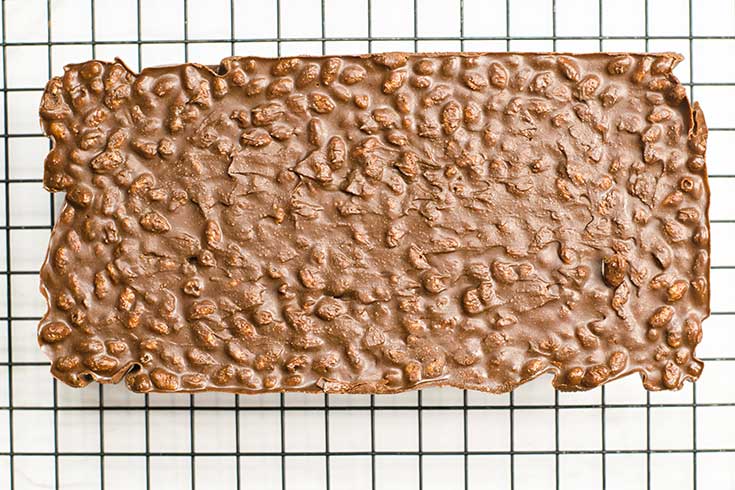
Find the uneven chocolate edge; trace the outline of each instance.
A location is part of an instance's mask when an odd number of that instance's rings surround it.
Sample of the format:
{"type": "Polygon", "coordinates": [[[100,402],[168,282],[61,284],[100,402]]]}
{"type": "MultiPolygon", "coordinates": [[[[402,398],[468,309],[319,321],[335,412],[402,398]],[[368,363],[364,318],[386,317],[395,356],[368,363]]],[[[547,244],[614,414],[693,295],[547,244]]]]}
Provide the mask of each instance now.
{"type": "MultiPolygon", "coordinates": [[[[402,388],[390,388],[383,384],[362,382],[348,383],[323,377],[313,385],[313,389],[286,388],[266,389],[231,389],[208,385],[200,389],[162,390],[153,386],[151,393],[179,393],[222,392],[240,394],[250,394],[296,392],[318,394],[396,394],[431,387],[450,387],[473,390],[496,394],[506,393],[543,375],[552,374],[551,384],[557,390],[565,392],[588,391],[594,387],[564,383],[559,367],[550,366],[516,383],[509,383],[494,389],[485,385],[462,384],[440,379],[424,381],[402,388]]],[[[610,58],[623,55],[638,57],[665,57],[673,60],[664,76],[675,86],[682,86],[680,80],[671,72],[685,57],[677,52],[602,52],[575,53],[567,52],[388,52],[412,58],[421,57],[433,57],[522,56],[550,55],[580,58],[604,56],[610,58]]],[[[65,65],[64,70],[91,61],[96,61],[106,66],[118,64],[135,77],[162,69],[187,66],[205,71],[220,79],[228,74],[228,61],[246,58],[254,60],[273,60],[293,58],[308,60],[323,60],[335,57],[346,60],[367,60],[386,53],[371,53],[358,55],[301,55],[274,57],[248,56],[231,56],[222,59],[219,65],[207,65],[191,62],[173,65],[162,65],[144,68],[139,72],[135,72],[121,59],[117,57],[113,61],[89,60],[82,63],[65,65]]],[[[689,125],[687,142],[690,146],[697,140],[706,148],[708,130],[703,112],[698,102],[692,103],[686,94],[680,104],[680,110],[689,114],[689,125]]],[[[703,323],[711,314],[711,227],[709,213],[711,202],[711,194],[708,177],[705,150],[701,155],[704,162],[701,172],[705,190],[705,219],[708,236],[706,249],[710,258],[706,272],[708,286],[703,323]]],[[[139,363],[131,362],[122,366],[111,376],[101,376],[89,371],[80,375],[86,383],[76,387],[82,387],[92,381],[104,384],[117,384],[124,378],[128,381],[142,368],[139,363]]],[[[638,372],[644,388],[649,391],[663,391],[668,388],[648,383],[648,377],[642,367],[623,371],[606,379],[603,385],[638,372]]],[[[52,362],[54,358],[40,339],[40,328],[47,320],[51,312],[49,292],[39,274],[40,291],[44,297],[47,309],[37,327],[37,340],[42,351],[52,362]]],[[[682,372],[681,383],[671,391],[681,390],[685,381],[694,382],[700,377],[705,364],[696,355],[696,345],[692,350],[692,360],[703,367],[697,375],[682,372]]],[[[56,148],[57,143],[52,135],[47,132],[39,111],[41,129],[51,142],[50,152],[56,148]]],[[[51,232],[42,270],[49,265],[51,237],[56,230],[58,219],[51,232]]],[[[42,97],[49,93],[49,87],[62,78],[57,76],[50,79],[45,88],[42,97]]],[[[43,186],[49,192],[58,192],[47,185],[46,170],[44,170],[43,186]]],[[[49,371],[55,378],[67,384],[54,370],[53,363],[49,371]]],[[[62,209],[70,205],[65,202],[62,209]]]]}

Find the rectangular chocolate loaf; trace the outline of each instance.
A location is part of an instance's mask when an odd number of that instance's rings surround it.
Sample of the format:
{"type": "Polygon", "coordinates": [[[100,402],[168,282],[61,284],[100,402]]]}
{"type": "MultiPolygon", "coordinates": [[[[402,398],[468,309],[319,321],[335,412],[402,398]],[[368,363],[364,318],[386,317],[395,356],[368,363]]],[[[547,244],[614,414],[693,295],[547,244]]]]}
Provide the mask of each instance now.
{"type": "Polygon", "coordinates": [[[583,391],[637,371],[648,390],[675,389],[700,376],[703,365],[694,355],[709,308],[709,192],[704,158],[707,132],[701,109],[691,106],[672,69],[683,58],[675,54],[385,54],[359,56],[225,59],[218,68],[191,64],[132,71],[123,64],[92,61],[67,67],[63,76],[49,81],[40,107],[43,129],[55,143],[45,162],[44,184],[49,191],[66,191],[66,202],[51,235],[47,259],[41,271],[42,291],[50,305],[37,334],[55,377],[73,386],[122,380],[137,392],[220,390],[244,393],[291,391],[342,393],[392,393],[436,384],[502,393],[545,373],[552,374],[554,388],[583,391]]]}

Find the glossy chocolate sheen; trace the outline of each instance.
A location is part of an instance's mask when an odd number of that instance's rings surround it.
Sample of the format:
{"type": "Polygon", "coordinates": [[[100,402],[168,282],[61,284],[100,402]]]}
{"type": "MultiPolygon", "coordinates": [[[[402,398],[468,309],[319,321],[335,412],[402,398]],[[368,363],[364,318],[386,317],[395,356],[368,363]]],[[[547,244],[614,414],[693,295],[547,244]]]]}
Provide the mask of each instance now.
{"type": "Polygon", "coordinates": [[[544,373],[552,373],[555,388],[582,391],[637,371],[647,389],[677,389],[700,375],[703,365],[694,355],[709,308],[709,194],[704,157],[707,131],[701,109],[691,106],[672,69],[682,58],[675,54],[390,54],[272,59],[232,57],[215,67],[192,64],[132,71],[121,62],[73,64],[47,84],[40,110],[44,130],[55,143],[45,162],[45,186],[51,191],[66,191],[66,202],[54,229],[40,279],[50,307],[39,327],[39,339],[57,379],[74,386],[125,379],[129,388],[138,392],[218,390],[249,393],[281,390],[338,393],[392,393],[436,384],[502,393],[544,373]]]}

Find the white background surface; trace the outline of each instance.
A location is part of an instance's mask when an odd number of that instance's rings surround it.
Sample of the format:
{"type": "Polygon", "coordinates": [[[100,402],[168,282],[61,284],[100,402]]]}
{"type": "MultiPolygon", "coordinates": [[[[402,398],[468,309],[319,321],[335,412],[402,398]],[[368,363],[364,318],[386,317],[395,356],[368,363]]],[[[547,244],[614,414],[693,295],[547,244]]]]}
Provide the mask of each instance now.
{"type": "Polygon", "coordinates": [[[735,332],[735,286],[735,221],[735,184],[732,156],[735,151],[735,3],[731,0],[629,0],[619,1],[527,0],[507,2],[482,0],[440,1],[406,0],[308,0],[188,0],[140,1],[140,26],[137,1],[130,0],[8,0],[4,3],[4,89],[1,96],[0,204],[0,489],[41,489],[234,488],[259,489],[438,489],[639,489],[735,488],[735,332]],[[37,110],[42,87],[50,75],[60,75],[64,64],[94,57],[107,60],[117,56],[133,67],[195,60],[210,65],[231,54],[272,55],[463,49],[594,52],[600,50],[679,51],[687,58],[675,71],[684,82],[693,82],[693,98],[701,102],[711,129],[708,158],[712,192],[712,318],[705,323],[705,337],[697,353],[707,361],[702,380],[675,393],[645,393],[638,378],[631,377],[585,394],[555,394],[547,376],[501,397],[449,389],[433,389],[397,396],[333,396],[135,395],[118,385],[74,390],[52,380],[36,342],[36,323],[45,306],[38,289],[37,271],[45,253],[54,202],[39,184],[48,143],[39,133],[37,110]]]}

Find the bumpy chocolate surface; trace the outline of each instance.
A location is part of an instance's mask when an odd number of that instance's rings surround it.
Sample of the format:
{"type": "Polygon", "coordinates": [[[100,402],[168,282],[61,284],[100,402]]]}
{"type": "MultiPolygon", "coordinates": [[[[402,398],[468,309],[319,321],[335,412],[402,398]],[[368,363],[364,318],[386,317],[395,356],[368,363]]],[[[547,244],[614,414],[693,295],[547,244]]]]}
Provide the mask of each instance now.
{"type": "Polygon", "coordinates": [[[245,393],[285,390],[323,392],[388,393],[438,384],[501,393],[549,371],[559,390],[584,390],[637,371],[647,389],[676,389],[699,376],[703,366],[693,353],[709,310],[709,196],[704,157],[707,132],[701,110],[691,107],[672,69],[682,58],[674,54],[388,54],[353,57],[227,58],[216,68],[193,64],[131,71],[120,62],[74,64],[46,86],[40,111],[44,130],[56,143],[45,161],[45,186],[51,191],[66,191],[66,203],[54,228],[40,278],[50,307],[39,327],[39,340],[57,378],[73,386],[124,379],[135,392],[223,390],[245,393]]]}

